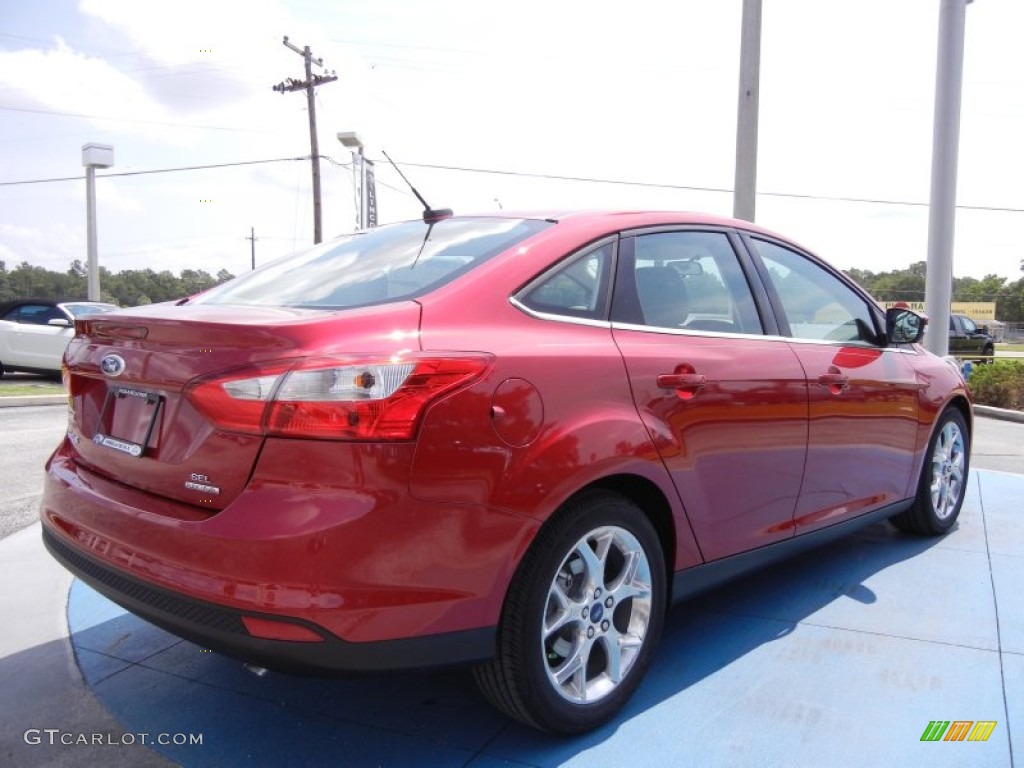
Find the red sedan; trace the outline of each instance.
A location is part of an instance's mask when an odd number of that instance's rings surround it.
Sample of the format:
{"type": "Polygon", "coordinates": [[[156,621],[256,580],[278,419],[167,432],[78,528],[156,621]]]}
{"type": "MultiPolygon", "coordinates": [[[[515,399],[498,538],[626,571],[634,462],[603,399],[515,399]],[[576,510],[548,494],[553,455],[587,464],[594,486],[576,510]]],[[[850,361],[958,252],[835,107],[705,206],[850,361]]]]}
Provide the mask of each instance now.
{"type": "Polygon", "coordinates": [[[624,212],[453,217],[387,225],[287,257],[189,300],[82,318],[65,358],[72,411],[67,434],[50,461],[41,512],[44,541],[53,555],[86,582],[131,611],[194,642],[263,666],[341,671],[390,669],[472,662],[484,695],[514,718],[549,731],[576,733],[614,716],[638,684],[652,658],[668,605],[760,566],[882,518],[913,534],[942,535],[957,521],[968,476],[971,409],[960,371],[918,346],[925,324],[909,309],[883,310],[845,276],[793,243],[745,222],[684,213],[624,212]]]}

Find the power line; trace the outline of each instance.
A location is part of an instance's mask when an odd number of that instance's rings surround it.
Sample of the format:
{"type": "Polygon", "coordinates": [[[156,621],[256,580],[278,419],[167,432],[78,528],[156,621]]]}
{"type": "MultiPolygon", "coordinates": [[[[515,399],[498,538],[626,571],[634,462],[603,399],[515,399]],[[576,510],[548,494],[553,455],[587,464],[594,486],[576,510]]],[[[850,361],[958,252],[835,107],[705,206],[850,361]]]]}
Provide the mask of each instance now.
{"type": "Polygon", "coordinates": [[[167,126],[203,130],[212,130],[247,133],[277,134],[281,132],[264,130],[192,124],[131,118],[124,118],[82,113],[4,106],[0,106],[0,111],[5,111],[73,117],[108,121],[167,126]]]}
{"type": "MultiPolygon", "coordinates": [[[[398,161],[402,166],[459,172],[584,183],[593,183],[672,190],[709,192],[723,194],[732,194],[732,189],[716,187],[674,184],[617,179],[549,174],[402,161],[398,161]]],[[[926,202],[878,198],[865,198],[765,191],[757,194],[764,196],[806,200],[917,207],[928,207],[926,202]]],[[[180,171],[197,170],[281,162],[309,161],[310,155],[297,157],[256,160],[227,163],[99,174],[97,178],[151,174],[180,171]]],[[[85,176],[73,176],[0,182],[1,186],[83,180],[85,176]]],[[[1024,213],[1024,209],[1006,206],[956,205],[957,209],[993,212],[1024,213]]],[[[319,158],[339,167],[349,168],[352,164],[340,162],[327,155],[319,155],[319,158]]],[[[378,180],[378,184],[398,192],[405,191],[378,180]]],[[[382,167],[388,167],[386,163],[375,160],[382,167]]]]}
{"type": "MultiPolygon", "coordinates": [[[[161,173],[210,169],[263,164],[283,162],[292,162],[309,160],[309,155],[296,157],[253,160],[214,164],[131,171],[116,172],[97,175],[97,178],[144,175],[161,173]]],[[[83,180],[85,176],[80,176],[24,180],[0,182],[0,186],[5,186],[83,180]]],[[[331,160],[337,165],[343,166],[347,165],[331,160]]]]}
{"type": "MultiPolygon", "coordinates": [[[[524,172],[409,162],[401,161],[403,166],[474,173],[554,180],[666,189],[733,194],[733,189],[714,187],[685,185],[617,179],[609,179],[524,172]]],[[[765,191],[756,193],[761,196],[840,202],[921,207],[928,207],[927,202],[820,195],[765,191]]],[[[957,205],[957,209],[1019,213],[1024,213],[1024,209],[1009,207],[969,205],[957,205]]]]}
{"type": "MultiPolygon", "coordinates": [[[[140,56],[145,54],[144,49],[137,49],[133,51],[106,51],[101,53],[91,52],[87,50],[82,50],[83,53],[94,58],[101,58],[121,56],[140,56]]],[[[7,38],[20,41],[38,43],[49,46],[55,44],[56,40],[25,36],[10,33],[0,32],[0,37],[7,38]]]]}

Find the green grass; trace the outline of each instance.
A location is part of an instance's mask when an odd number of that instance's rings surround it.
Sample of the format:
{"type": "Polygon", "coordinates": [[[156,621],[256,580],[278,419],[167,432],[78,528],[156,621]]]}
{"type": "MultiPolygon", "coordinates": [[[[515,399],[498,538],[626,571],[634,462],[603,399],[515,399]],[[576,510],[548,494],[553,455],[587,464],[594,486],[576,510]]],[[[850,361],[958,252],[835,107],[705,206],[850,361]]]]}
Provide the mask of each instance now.
{"type": "Polygon", "coordinates": [[[1024,352],[1024,344],[1020,343],[997,343],[995,347],[997,351],[1003,351],[1024,352]]]}
{"type": "Polygon", "coordinates": [[[61,384],[57,382],[44,382],[22,383],[0,383],[0,397],[43,395],[52,395],[63,394],[64,390],[61,384]]]}
{"type": "Polygon", "coordinates": [[[1024,360],[998,360],[988,365],[977,365],[972,368],[968,382],[977,404],[1019,410],[1024,408],[1024,360]]]}

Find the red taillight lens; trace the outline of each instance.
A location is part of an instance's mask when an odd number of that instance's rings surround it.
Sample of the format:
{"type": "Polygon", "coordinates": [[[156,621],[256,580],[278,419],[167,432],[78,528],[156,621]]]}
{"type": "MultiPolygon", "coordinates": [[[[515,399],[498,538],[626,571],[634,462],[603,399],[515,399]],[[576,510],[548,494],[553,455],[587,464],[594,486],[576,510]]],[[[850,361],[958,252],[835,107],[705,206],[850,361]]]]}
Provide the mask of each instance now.
{"type": "Polygon", "coordinates": [[[475,379],[484,373],[490,364],[488,355],[395,358],[384,360],[305,360],[288,367],[275,366],[239,371],[198,382],[189,389],[188,398],[211,421],[226,430],[278,436],[360,440],[406,440],[413,439],[424,409],[439,397],[475,379]]]}
{"type": "Polygon", "coordinates": [[[279,364],[273,366],[236,370],[224,375],[200,380],[189,387],[187,396],[194,406],[211,421],[224,430],[252,434],[262,434],[264,430],[264,415],[275,388],[281,379],[291,369],[291,364],[279,364]]]}

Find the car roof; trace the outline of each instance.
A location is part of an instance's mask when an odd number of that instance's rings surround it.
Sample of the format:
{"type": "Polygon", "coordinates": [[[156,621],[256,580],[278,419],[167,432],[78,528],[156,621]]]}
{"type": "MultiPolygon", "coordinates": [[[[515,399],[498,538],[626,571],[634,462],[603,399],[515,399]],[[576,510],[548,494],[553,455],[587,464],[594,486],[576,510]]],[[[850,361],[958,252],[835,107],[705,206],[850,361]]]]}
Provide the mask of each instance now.
{"type": "Polygon", "coordinates": [[[702,212],[649,209],[527,209],[523,210],[505,210],[457,214],[453,218],[473,218],[482,217],[497,218],[536,219],[559,223],[570,223],[576,225],[607,225],[609,229],[618,230],[667,225],[700,225],[733,228],[793,242],[792,239],[748,221],[702,212]]]}

